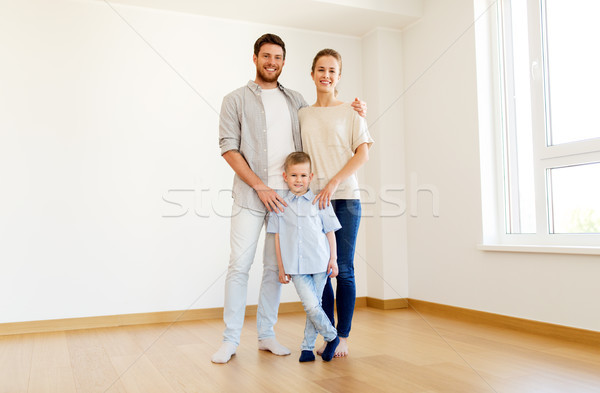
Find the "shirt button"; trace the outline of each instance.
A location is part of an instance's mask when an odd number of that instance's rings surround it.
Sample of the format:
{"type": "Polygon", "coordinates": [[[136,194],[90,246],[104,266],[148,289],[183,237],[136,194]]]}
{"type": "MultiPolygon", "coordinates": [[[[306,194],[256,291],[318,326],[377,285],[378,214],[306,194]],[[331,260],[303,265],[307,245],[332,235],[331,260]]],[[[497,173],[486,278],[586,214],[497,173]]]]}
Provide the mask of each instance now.
{"type": "Polygon", "coordinates": [[[268,169],[264,169],[262,170],[266,172],[267,170],[268,169]]]}
{"type": "Polygon", "coordinates": [[[264,149],[265,153],[267,150],[268,149],[264,149]]]}
{"type": "Polygon", "coordinates": [[[264,132],[265,133],[266,133],[266,129],[262,131],[264,132]]]}

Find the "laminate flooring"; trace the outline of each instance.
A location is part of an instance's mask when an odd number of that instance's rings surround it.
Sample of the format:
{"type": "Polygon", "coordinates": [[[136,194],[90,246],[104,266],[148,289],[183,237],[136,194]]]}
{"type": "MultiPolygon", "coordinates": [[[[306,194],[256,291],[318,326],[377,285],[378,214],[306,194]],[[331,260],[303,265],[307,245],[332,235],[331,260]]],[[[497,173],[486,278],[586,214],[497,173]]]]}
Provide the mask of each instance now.
{"type": "Polygon", "coordinates": [[[316,362],[298,363],[305,320],[304,313],[281,314],[276,327],[278,340],[292,350],[291,356],[277,356],[257,349],[256,318],[247,316],[237,353],[228,364],[218,365],[210,363],[211,354],[221,345],[223,325],[222,320],[207,320],[8,336],[0,336],[0,393],[88,393],[291,392],[398,392],[417,393],[448,392],[467,393],[600,392],[600,347],[588,345],[418,312],[412,308],[386,311],[360,307],[355,313],[348,357],[324,362],[318,356],[316,362]]]}

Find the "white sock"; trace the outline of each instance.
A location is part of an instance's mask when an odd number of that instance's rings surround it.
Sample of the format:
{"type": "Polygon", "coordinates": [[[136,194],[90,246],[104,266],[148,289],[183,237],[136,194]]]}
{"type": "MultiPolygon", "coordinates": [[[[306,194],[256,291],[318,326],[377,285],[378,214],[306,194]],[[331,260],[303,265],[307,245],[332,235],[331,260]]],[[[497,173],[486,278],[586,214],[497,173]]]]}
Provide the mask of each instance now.
{"type": "Polygon", "coordinates": [[[221,346],[218,351],[214,353],[211,359],[212,363],[227,363],[235,353],[238,346],[230,342],[224,342],[221,346]]]}
{"type": "Polygon", "coordinates": [[[287,348],[279,343],[274,337],[265,339],[259,340],[258,349],[272,352],[273,354],[282,356],[291,354],[291,351],[287,348]]]}

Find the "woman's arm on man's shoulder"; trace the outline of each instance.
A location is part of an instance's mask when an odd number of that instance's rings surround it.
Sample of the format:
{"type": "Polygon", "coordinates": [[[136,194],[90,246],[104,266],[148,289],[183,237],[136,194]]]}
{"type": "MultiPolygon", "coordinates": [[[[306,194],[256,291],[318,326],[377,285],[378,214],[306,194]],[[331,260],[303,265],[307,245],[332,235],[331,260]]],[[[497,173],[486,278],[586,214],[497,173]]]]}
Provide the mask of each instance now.
{"type": "Polygon", "coordinates": [[[367,110],[367,103],[363,101],[359,100],[357,96],[354,101],[350,104],[353,108],[361,117],[366,118],[367,110]]]}

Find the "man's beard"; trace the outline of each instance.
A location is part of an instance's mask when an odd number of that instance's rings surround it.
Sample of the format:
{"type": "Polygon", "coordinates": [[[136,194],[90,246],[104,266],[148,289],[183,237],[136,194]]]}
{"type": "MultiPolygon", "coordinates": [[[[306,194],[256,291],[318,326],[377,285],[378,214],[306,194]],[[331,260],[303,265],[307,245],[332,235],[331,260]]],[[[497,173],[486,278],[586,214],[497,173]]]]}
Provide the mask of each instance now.
{"type": "Polygon", "coordinates": [[[275,73],[267,73],[264,69],[260,68],[259,67],[258,71],[260,78],[264,81],[269,83],[277,81],[278,78],[281,73],[281,68],[275,73]]]}

